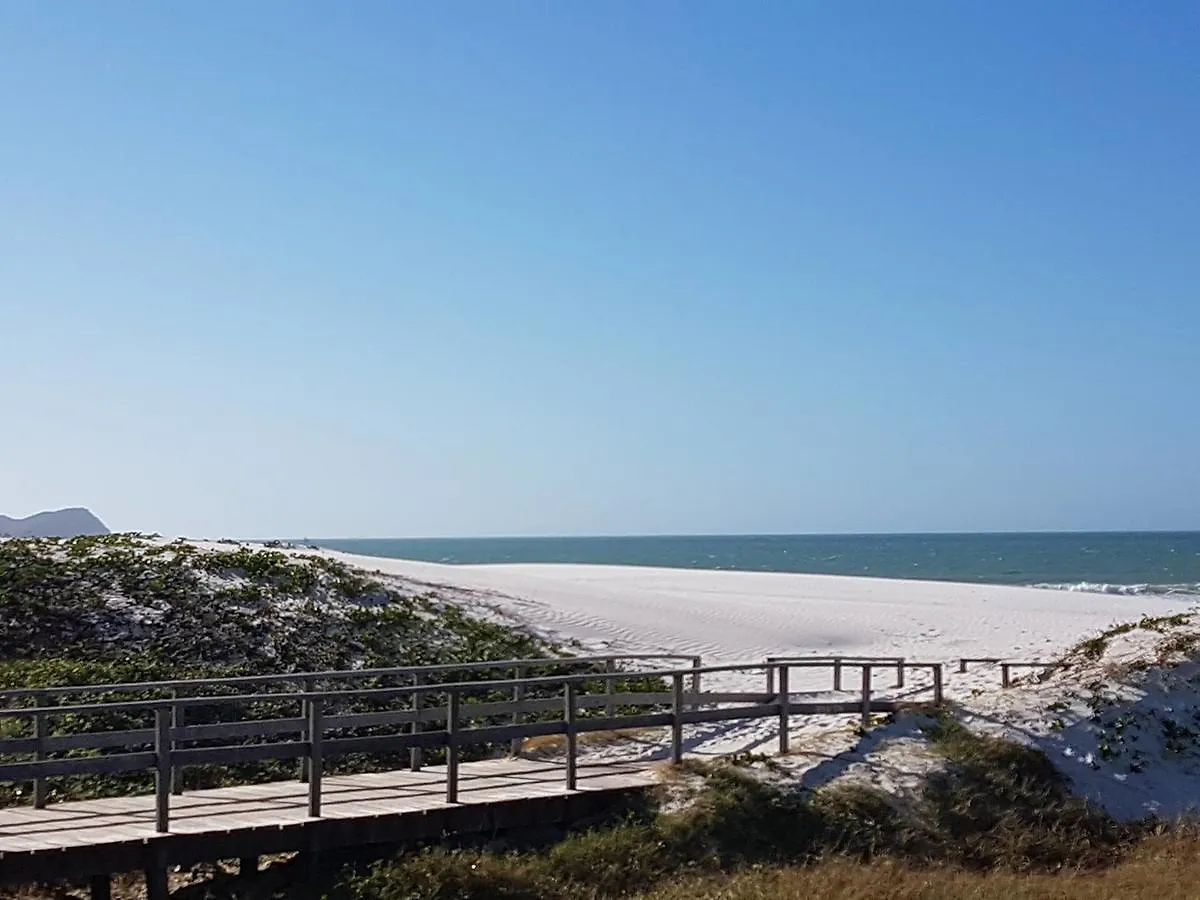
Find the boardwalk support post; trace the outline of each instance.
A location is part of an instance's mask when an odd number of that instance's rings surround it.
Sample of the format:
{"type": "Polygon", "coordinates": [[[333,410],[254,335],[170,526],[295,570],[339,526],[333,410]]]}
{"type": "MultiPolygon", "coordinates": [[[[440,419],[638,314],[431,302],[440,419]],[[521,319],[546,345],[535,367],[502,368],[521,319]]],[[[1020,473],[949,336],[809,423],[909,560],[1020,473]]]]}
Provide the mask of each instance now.
{"type": "MultiPolygon", "coordinates": [[[[33,721],[33,734],[37,744],[34,758],[38,761],[44,761],[47,756],[45,745],[48,734],[46,717],[45,713],[39,712],[34,714],[33,721]]],[[[35,808],[42,808],[46,806],[48,793],[46,778],[39,777],[34,780],[33,791],[33,803],[35,808]]],[[[39,708],[45,705],[46,694],[39,692],[34,695],[34,703],[39,708]]]]}
{"type": "Polygon", "coordinates": [[[691,666],[694,671],[691,680],[691,691],[693,695],[691,707],[694,710],[700,708],[701,678],[700,670],[702,666],[702,659],[700,656],[692,657],[691,666]]]}
{"type": "Polygon", "coordinates": [[[146,868],[145,873],[146,891],[148,900],[168,900],[169,896],[167,869],[165,865],[155,864],[146,868]]]}
{"type": "MultiPolygon", "coordinates": [[[[525,697],[525,688],[523,684],[517,684],[513,686],[512,699],[519,707],[512,713],[512,725],[521,725],[524,717],[520,709],[525,697]]],[[[510,743],[510,754],[515,757],[520,754],[523,744],[523,739],[515,736],[510,743]]],[[[517,667],[515,671],[516,679],[521,680],[526,677],[527,670],[523,667],[517,667]]]]}
{"type": "Polygon", "coordinates": [[[170,712],[167,707],[155,707],[155,753],[156,757],[155,778],[156,813],[156,832],[165,833],[169,831],[169,805],[171,782],[170,712]]]}
{"type": "Polygon", "coordinates": [[[615,670],[615,665],[613,660],[610,659],[605,661],[604,667],[605,675],[605,685],[606,703],[605,708],[606,712],[606,716],[611,718],[616,716],[616,679],[613,674],[615,670]]]}
{"type": "Polygon", "coordinates": [[[933,666],[934,696],[934,704],[940,707],[943,703],[943,667],[941,663],[938,663],[933,666]]]}
{"type": "Polygon", "coordinates": [[[564,714],[566,745],[566,789],[574,792],[577,788],[577,772],[576,768],[577,746],[576,717],[576,685],[572,682],[567,682],[565,686],[564,701],[564,714]]]}
{"type": "Polygon", "coordinates": [[[902,656],[897,662],[897,669],[896,682],[895,686],[902,689],[905,685],[905,660],[902,656]]]}
{"type": "Polygon", "coordinates": [[[448,693],[447,716],[446,722],[447,736],[446,761],[446,802],[450,804],[457,803],[458,791],[458,776],[459,710],[460,700],[459,693],[451,687],[448,693]]]}
{"type": "Polygon", "coordinates": [[[89,892],[90,900],[111,900],[111,880],[110,875],[106,874],[92,876],[89,880],[89,892]]]}
{"type": "Polygon", "coordinates": [[[870,664],[864,663],[862,667],[862,700],[861,723],[864,728],[869,727],[871,720],[872,669],[870,664]]]}
{"type": "Polygon", "coordinates": [[[779,704],[779,753],[783,755],[789,752],[790,699],[789,676],[789,667],[785,664],[779,666],[778,674],[779,690],[778,700],[779,704]]]}
{"type": "Polygon", "coordinates": [[[768,656],[766,668],[766,692],[769,697],[773,697],[776,695],[775,680],[775,672],[774,659],[768,656]]]}
{"type": "Polygon", "coordinates": [[[834,659],[833,678],[833,690],[839,692],[842,690],[842,661],[840,657],[834,659]]]}
{"type": "Polygon", "coordinates": [[[673,695],[671,729],[671,757],[674,764],[682,763],[683,755],[682,722],[683,704],[683,674],[676,671],[673,675],[673,695]]]}
{"type": "MultiPolygon", "coordinates": [[[[172,702],[171,707],[171,719],[172,739],[170,745],[172,752],[179,748],[174,736],[176,729],[183,727],[185,710],[176,703],[172,702]]],[[[183,766],[173,766],[171,776],[171,792],[175,795],[182,795],[184,789],[183,782],[183,766]]],[[[171,689],[171,697],[173,701],[178,699],[178,689],[171,689]]]]}
{"type": "Polygon", "coordinates": [[[319,818],[321,814],[321,794],[323,770],[322,746],[324,729],[323,720],[323,703],[320,699],[310,698],[308,704],[308,815],[312,818],[319,818]]]}
{"type": "MultiPolygon", "coordinates": [[[[302,783],[308,783],[310,775],[310,759],[306,756],[301,758],[299,765],[299,778],[302,783]]],[[[310,707],[311,701],[305,696],[301,702],[301,718],[307,722],[310,718],[310,707]]],[[[312,679],[304,679],[302,683],[302,690],[306,695],[314,691],[315,685],[312,679]]]]}
{"type": "Polygon", "coordinates": [[[1001,663],[1002,681],[1002,688],[1006,689],[1011,686],[1011,671],[1009,663],[1001,663]]]}
{"type": "MultiPolygon", "coordinates": [[[[414,713],[414,718],[410,730],[411,734],[415,735],[421,732],[420,712],[422,708],[424,694],[418,690],[413,692],[412,706],[414,713]]],[[[419,771],[423,764],[423,748],[415,746],[410,749],[410,771],[419,771]]],[[[414,687],[420,688],[424,685],[425,680],[422,674],[418,672],[414,677],[414,687]]]]}

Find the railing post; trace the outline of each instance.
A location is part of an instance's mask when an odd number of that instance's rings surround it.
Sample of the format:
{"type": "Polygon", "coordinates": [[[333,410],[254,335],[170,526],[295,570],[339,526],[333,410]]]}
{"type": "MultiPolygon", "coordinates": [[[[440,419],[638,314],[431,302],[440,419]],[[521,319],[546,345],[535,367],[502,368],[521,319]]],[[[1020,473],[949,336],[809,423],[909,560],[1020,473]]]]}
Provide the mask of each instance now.
{"type": "Polygon", "coordinates": [[[1010,665],[1007,663],[1001,663],[1002,681],[1002,688],[1008,689],[1011,684],[1011,678],[1010,665]]]}
{"type": "Polygon", "coordinates": [[[833,683],[833,690],[839,693],[842,689],[842,661],[840,657],[834,658],[833,683]]]}
{"type": "MultiPolygon", "coordinates": [[[[46,760],[47,756],[45,745],[48,734],[47,724],[45,713],[38,712],[33,715],[33,733],[37,744],[35,754],[35,760],[40,761],[46,760]]],[[[35,808],[45,808],[48,797],[46,778],[38,777],[34,779],[33,792],[33,802],[35,808]]],[[[46,693],[37,691],[33,696],[36,707],[40,708],[45,705],[46,693]]]]}
{"type": "Polygon", "coordinates": [[[606,700],[605,711],[607,717],[612,718],[616,716],[616,680],[613,674],[615,670],[615,665],[613,660],[609,659],[605,661],[605,688],[606,700]]]}
{"type": "MultiPolygon", "coordinates": [[[[308,756],[301,758],[299,765],[300,770],[299,777],[301,783],[308,783],[310,779],[311,762],[308,756]]],[[[310,720],[310,711],[311,701],[306,697],[301,700],[301,716],[306,722],[310,720]]],[[[303,679],[301,686],[304,693],[311,693],[315,686],[312,679],[303,679]]]]}
{"type": "Polygon", "coordinates": [[[567,682],[565,686],[564,701],[564,714],[566,745],[566,790],[571,791],[576,790],[577,784],[576,758],[577,753],[576,714],[575,702],[576,698],[576,685],[572,682],[567,682]]]}
{"type": "Polygon", "coordinates": [[[864,728],[869,726],[871,721],[872,668],[869,663],[864,663],[862,667],[862,707],[861,720],[864,728]]]}
{"type": "Polygon", "coordinates": [[[902,689],[905,685],[905,662],[904,658],[900,658],[897,663],[897,673],[895,686],[902,689]]]}
{"type": "Polygon", "coordinates": [[[933,664],[934,698],[934,702],[936,706],[941,706],[943,702],[943,667],[941,663],[933,664]]]}
{"type": "Polygon", "coordinates": [[[677,764],[683,761],[682,717],[684,700],[683,695],[683,674],[676,671],[673,675],[673,694],[671,732],[671,752],[672,762],[677,764]]]}
{"type": "Polygon", "coordinates": [[[156,832],[167,833],[169,829],[169,804],[171,781],[170,712],[166,706],[155,707],[155,749],[156,757],[155,780],[156,812],[156,832]]]}
{"type": "Polygon", "coordinates": [[[967,660],[964,658],[960,658],[958,666],[958,672],[961,674],[967,672],[967,660]]]}
{"type": "MultiPolygon", "coordinates": [[[[522,724],[523,716],[520,707],[525,697],[525,687],[519,681],[525,678],[527,670],[523,667],[516,667],[515,674],[519,682],[513,686],[512,700],[518,705],[518,709],[513,712],[511,722],[514,726],[522,724]]],[[[514,737],[510,743],[510,754],[515,757],[520,754],[524,740],[520,737],[514,737]]]]}
{"type": "MultiPolygon", "coordinates": [[[[410,729],[411,735],[417,735],[421,730],[420,716],[423,705],[424,693],[418,690],[413,692],[412,708],[414,712],[414,717],[410,729]]],[[[410,771],[419,771],[423,763],[423,751],[421,747],[413,746],[410,750],[410,771]]],[[[421,688],[425,680],[421,672],[414,674],[414,687],[421,688]]]]}
{"type": "Polygon", "coordinates": [[[321,814],[321,787],[323,772],[322,744],[323,740],[323,701],[314,698],[309,700],[308,707],[308,816],[317,819],[321,814]]]}
{"type": "Polygon", "coordinates": [[[691,689],[693,696],[692,709],[700,709],[701,677],[699,670],[702,666],[702,659],[699,655],[692,658],[691,665],[693,672],[691,679],[691,689]]]}
{"type": "Polygon", "coordinates": [[[111,900],[111,876],[107,874],[92,875],[89,880],[89,900],[111,900]]]}
{"type": "Polygon", "coordinates": [[[779,753],[783,755],[789,753],[790,702],[789,667],[785,664],[779,666],[778,674],[779,692],[779,753]]]}
{"type": "MultiPolygon", "coordinates": [[[[179,748],[179,743],[175,737],[176,729],[183,727],[185,710],[173,701],[171,705],[171,721],[172,737],[170,745],[172,752],[179,748]]],[[[183,795],[183,766],[172,765],[171,784],[171,792],[176,795],[183,795]]],[[[178,689],[171,689],[171,700],[178,700],[178,689]]]]}
{"type": "Polygon", "coordinates": [[[446,765],[446,802],[450,804],[457,803],[458,789],[458,742],[459,694],[455,689],[451,688],[448,693],[446,728],[447,732],[446,765]]]}
{"type": "Polygon", "coordinates": [[[776,695],[775,684],[775,678],[774,657],[767,657],[766,664],[766,693],[772,697],[776,695]]]}

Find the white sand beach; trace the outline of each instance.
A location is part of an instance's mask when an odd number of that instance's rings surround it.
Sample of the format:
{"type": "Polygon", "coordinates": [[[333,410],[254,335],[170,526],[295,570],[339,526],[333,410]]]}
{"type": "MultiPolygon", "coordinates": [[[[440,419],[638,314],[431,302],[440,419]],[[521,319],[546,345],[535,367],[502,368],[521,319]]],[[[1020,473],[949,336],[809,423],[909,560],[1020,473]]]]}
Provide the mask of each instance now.
{"type": "MultiPolygon", "coordinates": [[[[1189,679],[1200,676],[1200,669],[1187,655],[1200,639],[1192,625],[1145,624],[1113,640],[1111,653],[1051,672],[1044,682],[1027,674],[1005,691],[996,665],[978,665],[961,674],[956,664],[960,657],[997,657],[1021,661],[1055,661],[1071,648],[1113,626],[1195,610],[1196,595],[1126,596],[1033,588],[816,575],[577,565],[452,566],[320,551],[411,590],[431,590],[474,610],[596,652],[667,652],[700,655],[706,664],[762,661],[768,655],[876,655],[945,663],[946,695],[960,719],[974,729],[1037,745],[1071,780],[1076,791],[1122,819],[1192,814],[1200,789],[1200,764],[1173,744],[1200,719],[1200,699],[1189,679]]],[[[860,733],[855,715],[806,715],[791,718],[791,754],[776,761],[773,774],[812,788],[838,779],[860,780],[899,795],[916,788],[928,772],[943,764],[911,716],[860,733]]],[[[764,719],[686,728],[687,754],[710,758],[732,753],[776,751],[777,723],[764,719]]],[[[666,758],[667,734],[653,731],[585,750],[591,760],[666,758]]],[[[877,696],[929,700],[930,676],[914,672],[903,689],[895,688],[894,673],[880,670],[872,683],[877,696]]],[[[835,699],[828,670],[795,670],[790,688],[797,699],[835,699]]],[[[748,675],[706,681],[708,688],[746,689],[748,675]]],[[[840,699],[859,696],[856,671],[840,699]]]]}
{"type": "Polygon", "coordinates": [[[1197,597],[1120,596],[1020,587],[788,573],[547,564],[453,566],[321,551],[347,564],[444,588],[469,589],[505,615],[562,640],[575,640],[590,648],[620,651],[665,651],[701,655],[707,664],[759,661],[768,655],[824,653],[897,656],[940,662],[964,656],[997,656],[1025,659],[1047,659],[1090,634],[1118,622],[1187,609],[1197,597]]]}

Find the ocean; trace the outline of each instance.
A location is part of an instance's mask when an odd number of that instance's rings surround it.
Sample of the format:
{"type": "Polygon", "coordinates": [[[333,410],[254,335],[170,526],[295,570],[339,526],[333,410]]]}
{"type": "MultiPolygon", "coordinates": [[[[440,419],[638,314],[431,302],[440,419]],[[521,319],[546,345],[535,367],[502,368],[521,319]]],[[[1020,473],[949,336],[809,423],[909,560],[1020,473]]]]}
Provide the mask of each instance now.
{"type": "Polygon", "coordinates": [[[541,563],[604,564],[728,570],[795,572],[1020,585],[1121,594],[1200,594],[1200,532],[854,535],[769,535],[433,539],[304,539],[308,543],[350,553],[452,564],[541,563]]]}

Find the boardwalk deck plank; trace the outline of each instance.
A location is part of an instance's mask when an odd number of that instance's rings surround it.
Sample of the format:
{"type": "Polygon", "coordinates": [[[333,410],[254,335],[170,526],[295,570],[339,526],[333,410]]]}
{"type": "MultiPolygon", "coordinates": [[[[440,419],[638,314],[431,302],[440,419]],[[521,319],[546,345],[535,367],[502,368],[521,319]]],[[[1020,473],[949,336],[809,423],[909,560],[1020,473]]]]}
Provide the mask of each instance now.
{"type": "MultiPolygon", "coordinates": [[[[437,767],[355,775],[326,776],[322,786],[322,818],[347,822],[411,815],[420,816],[461,807],[482,807],[567,795],[562,764],[540,760],[505,758],[461,764],[458,803],[449,807],[445,801],[445,768],[437,767]]],[[[129,842],[142,843],[163,839],[154,829],[154,797],[142,795],[50,804],[46,808],[14,807],[0,810],[0,868],[24,855],[91,849],[102,852],[105,847],[129,842]]],[[[202,836],[310,824],[307,786],[295,780],[194,791],[171,797],[170,836],[202,836]]],[[[642,764],[581,765],[577,793],[646,787],[656,779],[652,767],[642,764]]]]}

